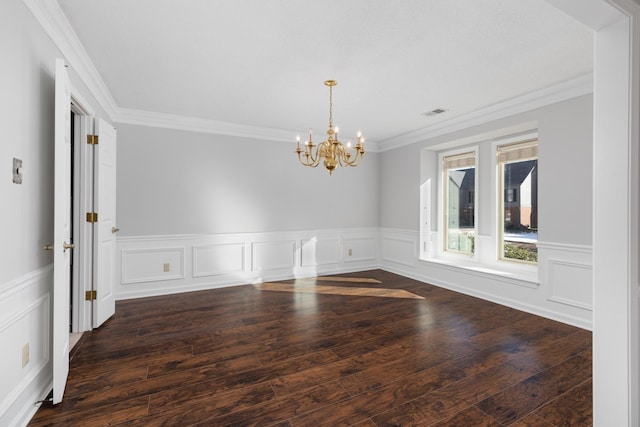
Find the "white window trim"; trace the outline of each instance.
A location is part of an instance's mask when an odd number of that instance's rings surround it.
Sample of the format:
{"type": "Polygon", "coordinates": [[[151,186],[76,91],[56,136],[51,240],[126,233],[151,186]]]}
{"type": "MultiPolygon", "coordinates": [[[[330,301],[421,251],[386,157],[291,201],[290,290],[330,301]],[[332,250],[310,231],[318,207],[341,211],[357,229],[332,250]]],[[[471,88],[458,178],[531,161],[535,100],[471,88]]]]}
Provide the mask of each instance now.
{"type": "Polygon", "coordinates": [[[491,206],[492,217],[491,219],[492,227],[491,234],[493,246],[492,250],[493,258],[492,263],[500,268],[509,269],[516,269],[531,273],[535,272],[537,275],[538,263],[522,262],[515,260],[510,260],[502,259],[499,240],[503,235],[500,209],[501,185],[499,181],[500,173],[497,153],[498,147],[534,139],[539,143],[537,130],[526,134],[519,134],[494,141],[491,145],[492,154],[491,159],[492,163],[491,168],[496,172],[492,174],[492,187],[494,190],[492,195],[491,206]]]}
{"type": "MultiPolygon", "coordinates": [[[[498,233],[501,227],[497,204],[499,195],[497,147],[503,145],[525,141],[529,139],[538,139],[537,123],[531,122],[517,127],[479,136],[475,139],[467,137],[458,141],[453,141],[429,148],[434,151],[438,149],[447,150],[438,153],[438,171],[436,184],[437,198],[437,232],[421,229],[422,235],[420,261],[469,271],[477,273],[494,275],[511,280],[516,280],[534,287],[539,283],[538,272],[538,264],[502,260],[499,256],[498,233]],[[443,157],[473,151],[476,157],[475,204],[474,214],[475,246],[473,255],[449,252],[444,250],[444,198],[442,181],[443,177],[443,157]],[[486,196],[490,197],[490,224],[491,229],[489,234],[478,234],[480,208],[478,201],[486,196]],[[481,169],[491,167],[490,186],[486,188],[479,188],[481,169]],[[481,163],[480,145],[491,145],[490,165],[481,163]],[[484,193],[488,190],[489,194],[484,193]]],[[[428,211],[433,208],[433,197],[431,201],[427,201],[428,211]]]]}
{"type": "Polygon", "coordinates": [[[479,192],[478,180],[479,168],[478,162],[479,150],[479,146],[467,146],[452,150],[444,151],[438,154],[438,179],[437,183],[438,197],[438,221],[437,244],[435,252],[437,257],[440,258],[455,260],[477,260],[477,253],[476,246],[473,254],[469,254],[462,252],[450,251],[446,250],[446,233],[447,227],[445,223],[444,212],[445,203],[444,202],[444,173],[443,162],[445,157],[453,156],[465,153],[473,152],[475,160],[474,201],[474,236],[478,237],[478,216],[477,201],[481,195],[479,192]]]}
{"type": "Polygon", "coordinates": [[[502,141],[495,143],[492,149],[495,155],[492,160],[495,162],[496,196],[496,202],[494,211],[496,215],[496,253],[497,261],[507,263],[515,263],[522,266],[537,266],[538,262],[533,262],[504,258],[503,254],[504,230],[503,228],[504,216],[503,176],[503,172],[498,159],[498,148],[507,145],[522,143],[535,140],[535,145],[539,147],[539,142],[537,137],[537,133],[534,134],[521,136],[514,141],[502,141]]]}

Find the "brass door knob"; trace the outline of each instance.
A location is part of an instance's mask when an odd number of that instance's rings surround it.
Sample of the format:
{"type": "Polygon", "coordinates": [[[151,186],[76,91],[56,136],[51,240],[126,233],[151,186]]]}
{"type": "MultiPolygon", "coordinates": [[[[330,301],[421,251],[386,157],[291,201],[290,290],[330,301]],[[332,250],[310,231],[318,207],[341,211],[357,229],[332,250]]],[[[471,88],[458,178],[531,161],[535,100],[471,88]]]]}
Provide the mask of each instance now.
{"type": "Polygon", "coordinates": [[[44,250],[53,250],[53,245],[49,244],[45,244],[43,247],[44,250]]]}
{"type": "Polygon", "coordinates": [[[70,243],[63,242],[63,248],[65,252],[68,249],[73,249],[75,245],[70,243]]]}
{"type": "Polygon", "coordinates": [[[111,230],[113,234],[114,234],[120,231],[119,228],[115,227],[111,227],[113,228],[111,230]]]}

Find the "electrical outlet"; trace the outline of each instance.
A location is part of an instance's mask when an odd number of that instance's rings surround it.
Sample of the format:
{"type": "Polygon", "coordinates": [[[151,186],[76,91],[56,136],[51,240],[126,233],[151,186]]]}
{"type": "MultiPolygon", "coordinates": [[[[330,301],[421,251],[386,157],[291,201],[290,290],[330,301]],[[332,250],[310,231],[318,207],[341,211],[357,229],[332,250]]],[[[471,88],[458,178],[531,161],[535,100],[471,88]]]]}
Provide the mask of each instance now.
{"type": "Polygon", "coordinates": [[[352,256],[352,249],[348,249],[348,256],[352,256]]]}
{"type": "Polygon", "coordinates": [[[24,368],[29,362],[29,344],[28,342],[23,346],[22,351],[22,367],[24,368]]]}
{"type": "Polygon", "coordinates": [[[163,272],[169,272],[170,270],[170,263],[164,263],[163,266],[163,272]]]}

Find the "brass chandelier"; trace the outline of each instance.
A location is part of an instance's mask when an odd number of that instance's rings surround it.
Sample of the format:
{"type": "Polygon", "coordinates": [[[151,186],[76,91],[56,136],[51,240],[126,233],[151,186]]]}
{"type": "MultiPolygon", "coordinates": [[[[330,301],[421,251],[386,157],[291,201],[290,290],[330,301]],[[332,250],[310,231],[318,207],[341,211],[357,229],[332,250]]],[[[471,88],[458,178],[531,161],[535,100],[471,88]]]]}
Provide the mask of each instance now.
{"type": "Polygon", "coordinates": [[[296,150],[300,163],[305,166],[316,167],[324,158],[324,165],[331,175],[338,164],[343,167],[351,166],[354,167],[359,165],[365,153],[364,146],[364,138],[359,130],[353,151],[349,140],[346,146],[338,140],[338,127],[333,127],[332,104],[332,95],[333,87],[338,83],[334,80],[328,80],[323,83],[329,87],[330,94],[329,99],[329,126],[327,132],[328,138],[316,146],[313,142],[312,137],[312,130],[309,131],[309,138],[304,144],[304,150],[300,146],[300,137],[296,136],[297,146],[296,150]]]}

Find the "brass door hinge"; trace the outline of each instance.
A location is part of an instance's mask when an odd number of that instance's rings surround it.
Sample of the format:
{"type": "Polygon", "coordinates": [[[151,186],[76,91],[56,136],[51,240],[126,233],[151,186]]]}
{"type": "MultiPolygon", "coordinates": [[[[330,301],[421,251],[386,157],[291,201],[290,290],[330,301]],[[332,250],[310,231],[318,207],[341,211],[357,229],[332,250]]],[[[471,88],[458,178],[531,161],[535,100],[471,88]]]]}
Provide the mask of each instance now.
{"type": "Polygon", "coordinates": [[[94,223],[98,222],[98,214],[95,212],[87,212],[86,215],[86,221],[90,223],[94,223]]]}
{"type": "Polygon", "coordinates": [[[98,135],[92,135],[88,134],[87,137],[87,144],[94,145],[98,145],[98,135]]]}
{"type": "Polygon", "coordinates": [[[97,291],[95,290],[85,291],[85,300],[88,301],[96,300],[97,298],[97,291]]]}

